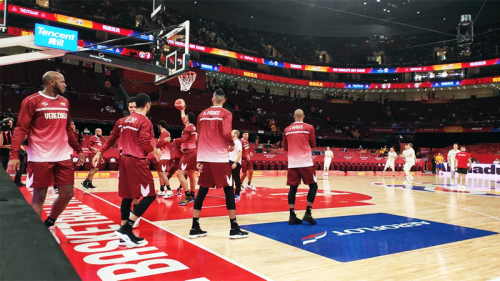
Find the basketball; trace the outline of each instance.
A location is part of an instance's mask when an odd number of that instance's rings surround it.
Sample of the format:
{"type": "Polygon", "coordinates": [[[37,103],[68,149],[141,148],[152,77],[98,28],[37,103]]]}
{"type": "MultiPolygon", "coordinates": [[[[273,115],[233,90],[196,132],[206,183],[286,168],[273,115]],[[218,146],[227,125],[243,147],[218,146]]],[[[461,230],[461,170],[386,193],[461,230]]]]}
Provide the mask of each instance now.
{"type": "Polygon", "coordinates": [[[175,107],[179,110],[185,109],[185,101],[182,99],[177,99],[175,102],[175,107]]]}

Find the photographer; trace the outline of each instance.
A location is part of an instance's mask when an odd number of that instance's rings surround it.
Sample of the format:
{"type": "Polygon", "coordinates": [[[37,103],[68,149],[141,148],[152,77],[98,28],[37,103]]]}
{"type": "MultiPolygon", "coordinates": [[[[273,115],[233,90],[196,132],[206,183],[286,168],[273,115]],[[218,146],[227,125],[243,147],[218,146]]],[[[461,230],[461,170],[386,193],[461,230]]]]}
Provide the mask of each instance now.
{"type": "Polygon", "coordinates": [[[4,169],[7,169],[7,165],[9,160],[10,154],[12,137],[12,133],[13,119],[11,118],[6,118],[1,121],[0,140],[0,161],[4,169]]]}

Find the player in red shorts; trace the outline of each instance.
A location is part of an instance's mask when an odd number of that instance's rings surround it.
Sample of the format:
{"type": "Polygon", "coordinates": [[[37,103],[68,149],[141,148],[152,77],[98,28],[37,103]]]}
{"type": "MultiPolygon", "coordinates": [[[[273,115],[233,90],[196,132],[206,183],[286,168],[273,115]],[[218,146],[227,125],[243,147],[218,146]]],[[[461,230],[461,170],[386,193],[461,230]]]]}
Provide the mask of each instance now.
{"type": "Polygon", "coordinates": [[[248,132],[244,132],[241,141],[243,149],[242,152],[242,177],[241,175],[242,190],[244,187],[244,183],[243,185],[244,180],[248,174],[248,183],[246,187],[254,191],[256,191],[256,189],[251,183],[253,175],[253,163],[250,158],[254,155],[250,152],[249,137],[249,136],[248,132]]]}
{"type": "MultiPolygon", "coordinates": [[[[122,199],[121,206],[121,214],[122,226],[114,233],[129,247],[141,246],[146,244],[146,240],[135,236],[132,232],[133,225],[137,219],[141,217],[156,198],[153,176],[149,168],[149,164],[147,160],[149,153],[153,154],[158,160],[161,158],[161,151],[156,148],[152,123],[146,116],[151,107],[151,102],[149,96],[145,94],[139,94],[135,97],[136,107],[136,112],[125,118],[122,124],[120,136],[120,141],[123,155],[121,158],[119,168],[119,195],[122,199]],[[139,197],[143,198],[131,214],[131,202],[139,197]]],[[[106,145],[95,155],[93,163],[97,164],[105,147],[106,149],[106,145]]]]}
{"type": "Polygon", "coordinates": [[[197,134],[195,124],[196,120],[196,116],[191,112],[186,115],[185,108],[181,110],[181,117],[185,125],[181,138],[175,139],[174,143],[180,146],[183,154],[179,162],[179,166],[176,175],[185,193],[185,198],[179,202],[179,205],[185,205],[194,202],[195,192],[195,180],[194,176],[196,168],[196,146],[197,134]],[[190,190],[188,186],[187,175],[190,179],[190,190]]]}
{"type": "MultiPolygon", "coordinates": [[[[171,158],[170,165],[168,168],[167,174],[167,178],[170,180],[171,177],[176,174],[179,166],[179,162],[182,157],[181,147],[175,144],[176,143],[172,143],[170,147],[171,149],[172,154],[171,158]]],[[[182,187],[180,184],[177,190],[177,195],[180,196],[182,195],[182,187]]]]}
{"type": "Polygon", "coordinates": [[[62,74],[50,70],[43,75],[44,90],[27,97],[22,102],[17,124],[12,141],[12,148],[7,171],[14,174],[19,168],[19,150],[26,136],[28,136],[28,160],[26,186],[33,189],[33,196],[31,205],[37,214],[41,217],[48,187],[53,181],[59,190],[59,196],[54,202],[49,216],[44,222],[47,227],[51,228],[59,216],[64,210],[74,194],[74,170],[71,157],[73,150],[78,151],[78,165],[82,165],[85,157],[70,127],[70,108],[68,100],[62,96],[66,88],[65,80],[62,74]]]}
{"type": "Polygon", "coordinates": [[[170,198],[174,195],[170,187],[169,183],[169,179],[166,174],[167,170],[170,165],[170,133],[166,130],[167,124],[166,122],[162,120],[159,123],[158,127],[160,132],[160,136],[157,144],[157,148],[159,148],[162,154],[160,160],[159,160],[157,169],[159,177],[160,185],[160,192],[157,194],[160,196],[164,196],[164,198],[170,198]],[[167,190],[165,193],[165,187],[166,186],[167,190]]]}
{"type": "MultiPolygon", "coordinates": [[[[95,131],[95,135],[89,138],[87,145],[90,151],[88,158],[89,158],[91,162],[92,160],[95,155],[102,147],[105,140],[102,135],[102,131],[99,127],[95,131]]],[[[94,175],[98,170],[98,166],[96,167],[92,167],[88,174],[87,178],[81,183],[84,188],[89,189],[96,189],[96,185],[95,187],[92,182],[94,175]]]]}
{"type": "Polygon", "coordinates": [[[465,146],[462,146],[460,152],[456,153],[454,159],[455,163],[454,167],[458,168],[457,169],[458,177],[457,183],[458,181],[458,189],[464,191],[466,190],[466,175],[468,171],[472,170],[472,163],[471,156],[470,154],[466,152],[466,150],[465,146]]]}
{"type": "Polygon", "coordinates": [[[297,190],[301,180],[310,187],[307,197],[307,208],[303,220],[313,225],[317,223],[312,216],[311,211],[318,187],[316,173],[312,159],[312,149],[316,144],[314,127],[309,124],[303,122],[305,117],[303,110],[297,109],[294,114],[295,122],[285,129],[283,139],[283,149],[288,152],[288,164],[287,183],[290,187],[288,198],[288,202],[290,210],[289,224],[292,225],[303,223],[297,217],[294,210],[297,190]]]}
{"type": "Polygon", "coordinates": [[[232,127],[232,114],[222,107],[225,100],[225,94],[220,88],[214,92],[212,100],[213,106],[201,112],[198,118],[199,135],[197,156],[198,168],[200,172],[199,185],[199,190],[194,203],[193,218],[192,226],[188,238],[194,238],[206,236],[208,232],[201,230],[199,223],[199,218],[203,203],[210,187],[222,188],[224,189],[226,205],[229,215],[231,227],[230,234],[230,239],[248,237],[248,232],[242,231],[236,221],[235,204],[235,197],[234,190],[232,186],[232,173],[229,161],[229,152],[228,145],[233,150],[234,142],[231,135],[232,127]]]}

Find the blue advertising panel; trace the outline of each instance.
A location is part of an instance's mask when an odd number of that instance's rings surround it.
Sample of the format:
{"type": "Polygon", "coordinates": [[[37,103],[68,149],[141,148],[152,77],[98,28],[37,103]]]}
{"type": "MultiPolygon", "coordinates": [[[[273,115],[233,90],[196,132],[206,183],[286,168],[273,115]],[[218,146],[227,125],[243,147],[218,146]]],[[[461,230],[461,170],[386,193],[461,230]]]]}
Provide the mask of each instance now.
{"type": "Polygon", "coordinates": [[[35,26],[34,44],[38,46],[59,49],[73,52],[77,51],[78,36],[78,32],[76,31],[45,25],[36,23],[35,26]]]}

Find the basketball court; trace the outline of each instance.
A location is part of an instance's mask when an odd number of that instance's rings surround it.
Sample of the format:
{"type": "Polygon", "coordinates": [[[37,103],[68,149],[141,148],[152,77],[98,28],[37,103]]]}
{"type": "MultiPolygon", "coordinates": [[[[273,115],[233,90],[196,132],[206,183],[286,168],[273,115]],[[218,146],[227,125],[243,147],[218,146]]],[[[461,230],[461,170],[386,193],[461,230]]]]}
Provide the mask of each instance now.
{"type": "MultiPolygon", "coordinates": [[[[230,240],[228,219],[223,190],[210,190],[201,213],[200,226],[209,236],[193,239],[187,238],[192,220],[193,204],[180,206],[181,195],[167,199],[158,197],[144,215],[134,233],[148,241],[144,247],[132,248],[121,247],[113,231],[119,228],[121,199],[118,195],[118,181],[116,172],[104,171],[97,173],[93,183],[99,188],[90,192],[82,188],[81,183],[88,173],[82,171],[76,173],[75,196],[57,222],[54,237],[82,280],[189,280],[193,281],[220,280],[492,280],[500,276],[500,212],[498,205],[500,194],[500,181],[498,177],[467,177],[467,191],[456,191],[454,182],[446,175],[416,175],[412,182],[404,181],[402,175],[392,176],[368,175],[364,173],[346,176],[332,171],[328,177],[322,176],[322,171],[317,171],[319,190],[312,210],[318,225],[288,225],[286,171],[257,171],[252,182],[258,191],[245,190],[235,205],[239,225],[251,233],[247,239],[230,240]]],[[[138,71],[155,75],[155,85],[180,76],[180,84],[187,90],[196,77],[189,73],[189,21],[174,26],[161,28],[164,32],[153,41],[174,39],[185,44],[154,64],[147,64],[125,59],[85,46],[76,52],[36,45],[34,36],[0,39],[0,47],[25,46],[39,51],[26,54],[20,54],[3,57],[1,65],[65,56],[70,58],[138,71]]],[[[304,214],[308,186],[300,185],[295,208],[299,217],[304,214]]],[[[51,189],[45,204],[45,217],[50,211],[50,207],[57,196],[51,189]]],[[[163,1],[153,1],[153,18],[161,16],[163,1]]],[[[22,186],[21,191],[27,201],[31,201],[31,191],[22,186]]],[[[169,184],[174,191],[180,183],[174,177],[169,184]]],[[[119,45],[117,38],[100,43],[119,45]]],[[[156,190],[159,190],[159,178],[155,177],[156,190]]]]}
{"type": "MultiPolygon", "coordinates": [[[[500,191],[500,181],[493,179],[469,178],[467,192],[455,191],[449,177],[432,175],[416,176],[413,183],[404,182],[401,176],[334,176],[324,177],[318,172],[319,189],[313,213],[319,224],[291,226],[287,223],[288,215],[286,178],[277,172],[277,176],[257,177],[252,180],[258,192],[245,191],[236,205],[239,224],[251,233],[248,239],[229,240],[229,224],[222,190],[211,189],[203,208],[200,222],[203,230],[208,231],[208,236],[192,240],[187,238],[192,218],[192,204],[179,207],[180,196],[169,199],[157,198],[134,231],[149,241],[145,247],[129,249],[119,246],[112,232],[118,227],[120,199],[117,194],[118,179],[95,179],[94,184],[99,188],[91,193],[81,189],[81,179],[77,179],[75,197],[58,221],[56,235],[61,247],[83,280],[122,280],[126,279],[143,280],[303,280],[379,280],[383,279],[462,280],[491,280],[499,275],[497,264],[500,253],[500,212],[497,207],[500,191]]],[[[296,206],[299,217],[304,213],[308,186],[300,186],[296,206]]],[[[48,213],[52,200],[56,195],[52,195],[46,202],[48,213]]],[[[28,200],[31,194],[26,188],[21,189],[28,200]]],[[[179,181],[172,179],[171,186],[176,187],[179,181]]]]}

